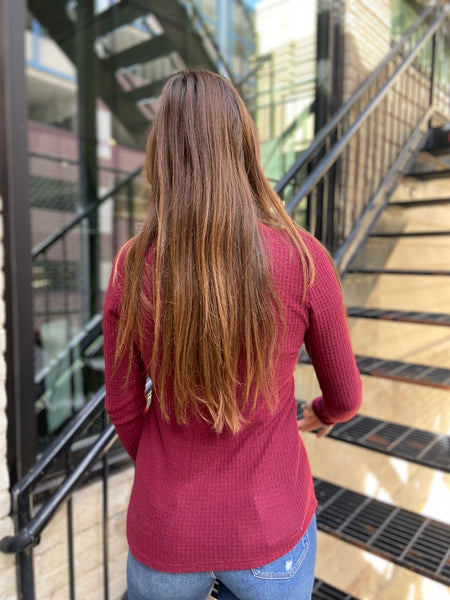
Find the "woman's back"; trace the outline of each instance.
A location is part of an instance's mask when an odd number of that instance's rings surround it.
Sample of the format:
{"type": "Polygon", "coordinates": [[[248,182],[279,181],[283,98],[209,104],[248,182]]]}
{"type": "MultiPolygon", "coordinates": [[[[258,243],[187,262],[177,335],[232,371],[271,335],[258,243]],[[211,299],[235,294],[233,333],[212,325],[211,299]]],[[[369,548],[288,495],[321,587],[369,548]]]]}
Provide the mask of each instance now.
{"type": "MultiPolygon", "coordinates": [[[[327,253],[317,241],[294,225],[260,168],[257,130],[238,94],[227,80],[212,73],[194,69],[173,76],[163,90],[161,106],[150,134],[147,149],[147,174],[152,187],[148,216],[136,236],[123,247],[116,258],[105,300],[104,325],[106,408],[124,446],[137,466],[128,512],[127,531],[129,546],[138,566],[168,573],[208,572],[206,589],[212,572],[239,571],[265,565],[296,548],[314,525],[316,502],[309,465],[296,420],[294,370],[301,345],[305,343],[324,395],[313,401],[314,423],[329,424],[352,417],[360,403],[361,383],[352,352],[339,283],[327,253]],[[148,407],[144,384],[149,375],[153,383],[151,403],[148,407]]],[[[279,597],[299,599],[299,583],[308,595],[312,582],[313,557],[306,577],[300,577],[279,597]]],[[[162,592],[135,597],[167,600],[168,585],[163,577],[162,592]]],[[[186,598],[199,598],[194,586],[186,598]]],[[[269,588],[262,597],[275,598],[269,588]]]]}
{"type": "MultiPolygon", "coordinates": [[[[256,564],[262,564],[285,553],[304,533],[315,511],[316,503],[308,461],[297,427],[293,375],[300,347],[305,339],[315,350],[317,363],[337,365],[343,382],[328,400],[329,409],[353,413],[359,394],[351,346],[342,338],[342,329],[345,325],[340,289],[327,255],[316,241],[306,234],[302,234],[315,262],[316,279],[305,299],[302,265],[295,245],[279,230],[260,225],[259,230],[266,251],[275,289],[281,301],[284,317],[276,322],[277,348],[275,369],[278,400],[275,410],[271,411],[265,398],[260,396],[255,409],[249,404],[243,414],[244,420],[241,431],[236,434],[227,429],[218,434],[207,421],[191,414],[187,424],[177,424],[172,409],[168,423],[161,413],[156,378],[150,408],[142,423],[139,417],[143,407],[136,403],[135,432],[130,437],[129,453],[136,456],[136,475],[128,515],[128,536],[131,552],[141,562],[153,568],[167,571],[244,569],[256,564]],[[328,313],[325,334],[309,330],[312,318],[319,313],[328,313]],[[327,347],[327,338],[340,340],[338,347],[327,347]],[[316,351],[322,346],[326,349],[322,361],[316,351]]],[[[123,415],[123,392],[109,385],[107,389],[107,408],[114,422],[123,415]]],[[[107,315],[116,313],[121,301],[122,289],[110,288],[105,306],[106,331],[113,331],[107,315]]],[[[145,364],[151,357],[154,338],[153,324],[149,320],[139,352],[145,364]]],[[[173,387],[169,379],[165,392],[167,405],[172,406],[173,387]]],[[[147,258],[148,269],[152,268],[153,253],[150,249],[147,258]]],[[[120,380],[127,373],[118,371],[115,376],[120,380]]]]}

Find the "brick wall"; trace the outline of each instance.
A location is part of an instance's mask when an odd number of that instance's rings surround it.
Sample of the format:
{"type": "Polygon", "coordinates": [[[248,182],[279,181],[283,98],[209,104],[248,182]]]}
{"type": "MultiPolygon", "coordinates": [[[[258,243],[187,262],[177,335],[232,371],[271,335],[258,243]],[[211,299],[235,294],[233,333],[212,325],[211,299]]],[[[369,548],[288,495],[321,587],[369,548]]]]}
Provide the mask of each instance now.
{"type": "Polygon", "coordinates": [[[344,93],[344,101],[349,98],[352,94],[374,69],[388,52],[390,48],[391,30],[391,0],[344,0],[344,81],[343,85],[344,93]]]}
{"type": "MultiPolygon", "coordinates": [[[[6,391],[5,387],[6,371],[5,353],[6,348],[5,313],[4,290],[4,260],[2,207],[0,195],[0,539],[13,533],[13,520],[9,517],[10,507],[9,479],[6,459],[7,445],[6,432],[7,428],[6,407],[6,391]]],[[[5,600],[13,600],[17,599],[15,579],[15,563],[14,556],[0,553],[0,599],[5,600]]]]}

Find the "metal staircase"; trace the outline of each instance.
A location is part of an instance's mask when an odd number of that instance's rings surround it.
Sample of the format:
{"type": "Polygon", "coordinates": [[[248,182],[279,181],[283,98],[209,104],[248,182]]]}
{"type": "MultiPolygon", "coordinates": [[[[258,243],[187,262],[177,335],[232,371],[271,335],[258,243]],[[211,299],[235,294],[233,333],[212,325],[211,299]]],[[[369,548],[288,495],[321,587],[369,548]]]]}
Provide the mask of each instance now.
{"type": "Polygon", "coordinates": [[[64,0],[53,2],[42,2],[38,0],[29,0],[28,5],[31,12],[75,65],[80,60],[78,47],[80,35],[92,42],[88,59],[93,62],[96,79],[89,84],[95,87],[96,95],[106,103],[114,115],[139,145],[143,145],[158,106],[158,97],[169,76],[187,66],[201,66],[220,73],[234,80],[233,75],[203,20],[193,4],[174,0],[123,0],[98,13],[94,11],[93,2],[90,11],[79,12],[64,0]]]}
{"type": "MultiPolygon", "coordinates": [[[[331,438],[384,454],[386,458],[386,482],[384,486],[395,502],[396,494],[389,486],[389,456],[435,470],[436,478],[438,472],[450,473],[450,438],[448,434],[448,422],[439,427],[441,416],[449,414],[448,399],[443,396],[433,412],[436,429],[421,429],[420,412],[414,420],[405,411],[416,411],[426,396],[420,388],[427,386],[439,390],[450,390],[449,334],[450,312],[450,272],[437,268],[440,261],[449,263],[450,255],[450,238],[447,231],[441,232],[442,225],[450,222],[448,194],[444,194],[437,205],[432,197],[428,205],[425,196],[418,198],[420,236],[404,236],[404,232],[417,233],[415,218],[412,214],[411,183],[416,177],[412,170],[413,178],[406,174],[395,194],[395,201],[389,204],[347,271],[343,281],[344,293],[350,302],[359,301],[358,306],[349,306],[350,328],[355,345],[375,352],[370,356],[357,356],[357,362],[363,377],[365,394],[360,414],[349,422],[337,425],[330,434],[331,438]],[[397,381],[398,398],[391,399],[376,398],[375,378],[397,381]],[[382,421],[384,406],[393,400],[393,422],[382,421]],[[420,268],[425,259],[433,269],[420,268]],[[389,237],[381,235],[389,226],[389,237]],[[421,364],[417,364],[414,356],[421,356],[421,364]],[[394,206],[396,223],[391,217],[394,206]],[[372,268],[362,268],[369,263],[372,268]]],[[[414,507],[416,512],[385,503],[322,481],[317,488],[320,505],[318,512],[318,527],[333,535],[448,586],[450,582],[450,527],[448,521],[432,519],[424,501],[413,501],[414,491],[412,479],[404,484],[410,487],[411,499],[407,499],[407,506],[414,507]]],[[[443,491],[442,506],[448,505],[449,498],[443,491]]],[[[353,455],[357,461],[359,455],[356,449],[353,455]]]]}
{"type": "MultiPolygon", "coordinates": [[[[411,263],[390,264],[400,240],[412,240],[423,248],[449,236],[440,213],[433,217],[433,212],[448,209],[448,194],[414,198],[408,191],[403,198],[396,186],[412,172],[414,159],[427,140],[430,118],[437,118],[432,91],[439,84],[431,64],[424,64],[425,51],[448,22],[448,11],[430,7],[379,67],[320,133],[276,187],[294,217],[305,218],[307,226],[334,252],[341,271],[352,333],[363,331],[358,343],[364,346],[365,354],[356,356],[369,398],[371,381],[397,380],[405,395],[394,400],[400,406],[392,419],[386,421],[373,400],[364,403],[359,415],[347,423],[336,425],[328,439],[337,456],[343,445],[360,461],[369,449],[387,461],[390,457],[433,470],[450,472],[450,438],[444,431],[417,428],[402,410],[411,403],[416,389],[450,389],[450,368],[444,351],[439,359],[410,360],[394,348],[389,355],[370,355],[372,338],[361,322],[397,327],[418,327],[433,331],[447,330],[450,322],[450,298],[440,300],[431,282],[439,282],[440,290],[448,286],[450,272],[438,265],[429,268],[411,263]],[[384,120],[386,133],[403,111],[401,88],[413,86],[417,72],[422,75],[427,97],[417,109],[398,141],[387,135],[369,138],[362,133],[379,125],[386,103],[396,108],[384,120]],[[402,295],[377,291],[377,285],[389,279],[401,280],[402,295]],[[354,213],[349,220],[345,200],[346,193],[353,202],[354,213]],[[369,160],[357,153],[364,139],[369,160]],[[371,244],[384,243],[376,254],[371,244]],[[364,186],[358,181],[358,173],[364,172],[364,186]],[[420,211],[415,221],[412,211],[420,211]]],[[[102,410],[103,388],[92,397],[50,445],[30,474],[13,488],[13,507],[17,517],[17,535],[0,541],[0,550],[19,553],[19,576],[23,598],[31,598],[33,586],[32,547],[59,506],[66,500],[68,518],[72,523],[71,493],[90,468],[101,474],[104,498],[103,526],[106,531],[108,520],[108,471],[115,465],[125,465],[126,458],[116,444],[109,455],[104,453],[114,444],[114,433],[102,410]],[[51,474],[54,462],[59,460],[58,478],[51,474]],[[39,511],[33,509],[33,503],[46,499],[39,511]]],[[[450,525],[424,514],[374,497],[345,483],[346,473],[339,472],[340,483],[320,472],[314,474],[319,507],[317,515],[319,530],[439,583],[450,585],[450,525]]],[[[94,317],[73,345],[58,359],[61,366],[68,361],[74,366],[65,376],[71,388],[83,368],[92,373],[101,372],[101,336],[98,317],[94,317]],[[75,364],[71,352],[77,355],[75,364]]],[[[123,194],[133,178],[102,199],[102,203],[113,202],[115,230],[108,240],[111,254],[133,225],[120,222],[126,212],[123,194]]],[[[365,590],[347,593],[320,579],[315,584],[313,599],[357,599],[365,590]]],[[[35,250],[36,256],[48,252],[80,226],[86,214],[81,215],[53,240],[48,240],[35,250]]],[[[49,405],[60,397],[55,391],[62,379],[50,380],[51,367],[37,382],[49,405]]],[[[313,373],[307,355],[301,354],[296,375],[302,386],[313,373]]],[[[69,569],[71,590],[75,598],[76,581],[73,566],[73,539],[68,538],[72,560],[69,569]]],[[[104,597],[108,597],[108,560],[105,560],[104,597]]],[[[124,3],[122,9],[137,10],[135,3],[124,3]]],[[[311,444],[315,436],[307,435],[304,443],[311,444]]],[[[392,400],[376,399],[381,407],[392,400]]],[[[402,338],[394,332],[389,338],[402,338]]]]}

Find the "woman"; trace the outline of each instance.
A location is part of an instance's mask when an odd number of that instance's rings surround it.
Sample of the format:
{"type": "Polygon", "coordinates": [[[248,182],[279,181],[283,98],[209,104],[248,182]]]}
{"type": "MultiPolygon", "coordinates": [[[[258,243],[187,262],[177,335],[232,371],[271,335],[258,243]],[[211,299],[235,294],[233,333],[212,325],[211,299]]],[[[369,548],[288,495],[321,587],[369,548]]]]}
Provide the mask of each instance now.
{"type": "Polygon", "coordinates": [[[298,428],[326,433],[333,423],[351,418],[360,406],[361,384],[350,343],[339,281],[325,251],[313,237],[295,227],[261,171],[256,128],[237,92],[226,79],[204,70],[188,70],[172,77],[163,90],[160,108],[148,140],[146,166],[152,189],[149,213],[139,233],[120,250],[115,262],[104,306],[106,408],[125,448],[137,466],[127,515],[128,561],[128,593],[130,600],[202,600],[208,598],[215,579],[220,581],[219,597],[246,600],[309,600],[313,584],[316,536],[314,514],[317,505],[308,461],[298,428]],[[305,417],[297,424],[293,374],[301,345],[305,342],[324,394],[305,409],[305,417]],[[144,389],[147,375],[153,380],[152,398],[148,407],[144,389]]]}

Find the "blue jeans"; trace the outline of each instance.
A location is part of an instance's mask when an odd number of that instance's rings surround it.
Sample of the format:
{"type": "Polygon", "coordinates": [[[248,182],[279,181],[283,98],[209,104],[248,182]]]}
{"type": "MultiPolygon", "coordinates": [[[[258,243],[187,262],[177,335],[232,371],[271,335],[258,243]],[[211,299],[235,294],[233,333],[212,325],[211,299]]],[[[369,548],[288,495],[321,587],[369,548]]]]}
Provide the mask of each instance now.
{"type": "Polygon", "coordinates": [[[208,600],[215,580],[219,580],[219,600],[310,600],[313,586],[316,551],[316,521],[314,517],[305,535],[291,551],[276,560],[261,567],[247,570],[204,572],[173,574],[153,570],[141,564],[129,552],[127,567],[128,595],[129,600],[208,600]]]}

